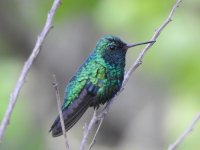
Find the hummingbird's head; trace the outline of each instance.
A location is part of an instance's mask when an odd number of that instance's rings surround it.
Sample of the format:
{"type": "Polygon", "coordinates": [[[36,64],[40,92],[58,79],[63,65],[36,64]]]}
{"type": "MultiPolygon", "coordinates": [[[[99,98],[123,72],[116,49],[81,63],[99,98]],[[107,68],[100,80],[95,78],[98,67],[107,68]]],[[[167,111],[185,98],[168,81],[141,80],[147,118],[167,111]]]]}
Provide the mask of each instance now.
{"type": "Polygon", "coordinates": [[[95,53],[100,54],[104,59],[110,63],[116,63],[118,61],[120,62],[125,61],[125,56],[128,49],[132,47],[144,44],[146,44],[151,43],[156,41],[143,42],[141,43],[131,44],[127,44],[124,42],[119,38],[115,36],[109,35],[105,35],[98,41],[95,49],[95,53]]]}
{"type": "Polygon", "coordinates": [[[118,38],[118,37],[110,35],[106,35],[102,37],[97,43],[96,48],[96,52],[104,53],[108,53],[116,51],[125,50],[126,52],[126,46],[127,44],[118,38]]]}

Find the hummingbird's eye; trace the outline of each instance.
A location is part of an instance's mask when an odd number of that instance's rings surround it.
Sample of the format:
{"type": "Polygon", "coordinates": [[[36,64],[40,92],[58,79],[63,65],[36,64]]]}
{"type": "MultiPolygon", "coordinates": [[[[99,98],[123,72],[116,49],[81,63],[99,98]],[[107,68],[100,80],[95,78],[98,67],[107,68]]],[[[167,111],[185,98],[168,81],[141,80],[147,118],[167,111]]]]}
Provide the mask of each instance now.
{"type": "Polygon", "coordinates": [[[108,48],[110,50],[115,50],[116,48],[116,46],[114,45],[109,45],[108,48]]]}

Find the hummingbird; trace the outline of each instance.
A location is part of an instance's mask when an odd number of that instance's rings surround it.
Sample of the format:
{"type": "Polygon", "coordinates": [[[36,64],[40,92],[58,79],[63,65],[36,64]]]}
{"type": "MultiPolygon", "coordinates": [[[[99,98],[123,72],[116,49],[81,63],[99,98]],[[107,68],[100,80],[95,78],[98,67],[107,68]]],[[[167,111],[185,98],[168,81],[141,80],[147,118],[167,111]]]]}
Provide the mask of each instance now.
{"type": "MultiPolygon", "coordinates": [[[[119,38],[115,36],[109,35],[105,35],[97,42],[96,46],[91,53],[84,62],[79,68],[75,74],[71,79],[68,84],[65,91],[64,101],[62,107],[62,111],[64,122],[66,132],[79,120],[89,107],[94,107],[94,109],[98,109],[100,105],[104,104],[114,97],[116,93],[120,90],[124,79],[125,66],[126,60],[126,54],[128,49],[136,46],[150,43],[154,43],[156,41],[151,41],[138,43],[134,44],[127,44],[119,38]]],[[[63,134],[61,126],[60,117],[58,116],[51,127],[49,131],[53,137],[57,137],[63,134]]]]}

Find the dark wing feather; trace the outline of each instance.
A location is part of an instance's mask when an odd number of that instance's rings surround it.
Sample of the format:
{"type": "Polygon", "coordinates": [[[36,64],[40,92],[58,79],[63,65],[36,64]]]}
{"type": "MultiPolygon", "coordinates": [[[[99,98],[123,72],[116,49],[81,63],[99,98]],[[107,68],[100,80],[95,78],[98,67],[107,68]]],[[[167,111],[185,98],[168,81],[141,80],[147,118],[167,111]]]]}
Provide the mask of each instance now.
{"type": "MultiPolygon", "coordinates": [[[[99,88],[95,86],[91,83],[90,83],[88,84],[87,84],[80,94],[79,96],[73,103],[63,110],[63,115],[65,127],[65,130],[68,131],[81,117],[91,104],[92,103],[94,98],[97,93],[98,89],[99,88]]],[[[59,115],[51,127],[50,131],[48,132],[52,132],[52,136],[55,137],[59,136],[63,134],[62,131],[60,120],[60,119],[59,115]]]]}

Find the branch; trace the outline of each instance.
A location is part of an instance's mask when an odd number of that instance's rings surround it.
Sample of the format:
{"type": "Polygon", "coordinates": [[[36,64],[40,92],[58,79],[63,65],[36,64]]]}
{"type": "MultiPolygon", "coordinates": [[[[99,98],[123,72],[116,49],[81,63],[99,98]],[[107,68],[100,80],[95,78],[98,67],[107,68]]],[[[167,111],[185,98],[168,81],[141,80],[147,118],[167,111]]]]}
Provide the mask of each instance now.
{"type": "Polygon", "coordinates": [[[96,113],[96,109],[95,108],[93,115],[93,116],[88,126],[86,125],[85,124],[85,129],[83,137],[80,148],[80,150],[84,150],[85,146],[86,145],[89,134],[88,130],[89,131],[91,131],[92,128],[94,124],[98,121],[96,113]]]}
{"type": "MultiPolygon", "coordinates": [[[[105,116],[108,112],[110,108],[110,107],[116,98],[123,90],[131,75],[138,67],[142,64],[143,58],[148,50],[151,48],[154,43],[150,43],[140,52],[136,60],[125,75],[124,80],[122,86],[120,90],[115,96],[115,97],[110,100],[104,108],[98,115],[95,114],[90,121],[89,125],[85,129],[84,135],[82,141],[83,148],[85,144],[86,146],[87,141],[87,137],[88,137],[91,130],[94,125],[95,124],[100,120],[102,119],[103,120],[105,116]]],[[[182,1],[183,0],[177,0],[170,12],[168,16],[164,22],[161,25],[155,32],[151,39],[151,41],[156,41],[160,34],[163,30],[172,20],[172,18],[176,10],[179,6],[182,1]]],[[[79,149],[83,150],[82,148],[79,149]]]]}
{"type": "Polygon", "coordinates": [[[66,149],[69,150],[69,144],[67,139],[67,135],[65,131],[66,131],[65,128],[63,116],[61,108],[60,94],[59,93],[58,85],[55,74],[53,74],[53,81],[54,79],[53,84],[54,89],[55,87],[56,95],[57,105],[58,107],[59,115],[61,123],[62,130],[65,142],[66,149]]]}
{"type": "Polygon", "coordinates": [[[199,120],[200,122],[200,111],[194,118],[191,124],[190,125],[184,132],[174,143],[169,146],[168,150],[176,150],[174,149],[178,148],[178,146],[182,143],[180,142],[184,142],[183,141],[192,131],[198,122],[199,120]]]}
{"type": "Polygon", "coordinates": [[[34,49],[33,49],[31,54],[28,59],[25,63],[22,70],[18,80],[16,86],[14,90],[11,94],[10,96],[10,100],[7,108],[2,122],[0,128],[0,142],[2,141],[5,130],[9,123],[10,118],[14,108],[17,101],[17,99],[22,87],[23,87],[25,79],[34,61],[38,55],[41,50],[41,47],[48,33],[52,27],[52,21],[56,11],[60,3],[60,0],[54,0],[54,2],[48,14],[47,19],[42,31],[38,36],[34,49]]]}
{"type": "Polygon", "coordinates": [[[89,150],[91,150],[96,141],[97,140],[95,140],[99,130],[103,121],[103,118],[100,118],[100,121],[96,131],[93,138],[91,143],[89,147],[89,150]]]}

